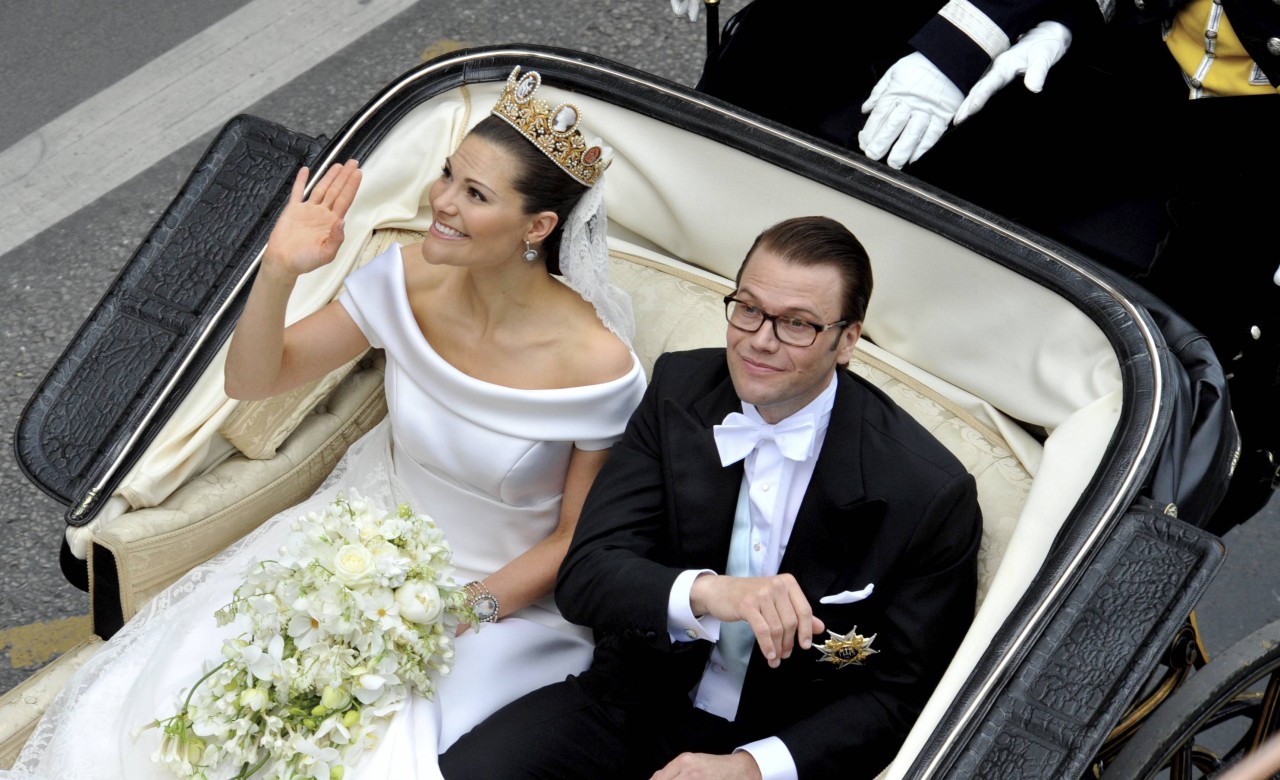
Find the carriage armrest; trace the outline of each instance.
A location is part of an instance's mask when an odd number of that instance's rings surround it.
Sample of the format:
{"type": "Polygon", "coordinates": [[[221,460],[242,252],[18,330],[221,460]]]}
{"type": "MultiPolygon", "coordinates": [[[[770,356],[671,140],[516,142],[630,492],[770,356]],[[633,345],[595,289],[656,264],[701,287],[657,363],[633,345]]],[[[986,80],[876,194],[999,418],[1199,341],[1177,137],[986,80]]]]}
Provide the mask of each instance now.
{"type": "Polygon", "coordinates": [[[238,454],[184,485],[159,505],[126,513],[95,533],[90,556],[91,588],[95,633],[108,638],[156,593],[198,564],[210,558],[273,515],[307,498],[330,472],[349,446],[385,416],[386,406],[382,390],[383,364],[380,351],[375,359],[368,359],[321,405],[312,409],[271,460],[253,460],[238,454]]]}

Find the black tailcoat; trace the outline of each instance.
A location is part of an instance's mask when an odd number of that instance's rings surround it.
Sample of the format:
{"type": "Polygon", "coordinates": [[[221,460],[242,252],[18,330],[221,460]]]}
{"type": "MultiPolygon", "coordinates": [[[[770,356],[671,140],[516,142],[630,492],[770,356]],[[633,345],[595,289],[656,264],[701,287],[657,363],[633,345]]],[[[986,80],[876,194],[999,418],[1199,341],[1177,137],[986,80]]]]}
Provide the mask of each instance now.
{"type": "MultiPolygon", "coordinates": [[[[863,665],[840,667],[821,661],[818,649],[797,650],[776,669],[769,669],[757,645],[753,648],[735,724],[744,741],[776,735],[788,746],[802,776],[872,776],[891,758],[951,658],[973,615],[981,523],[974,480],[939,442],[883,394],[860,379],[841,370],[828,432],[780,567],[793,575],[828,630],[876,636],[873,655],[863,665]],[[874,582],[873,596],[848,605],[820,605],[821,597],[860,588],[874,582]]],[[[667,354],[657,361],[647,394],[592,488],[558,579],[556,600],[566,618],[596,630],[598,645],[592,669],[581,680],[600,699],[624,708],[655,713],[690,707],[689,693],[698,683],[712,647],[707,641],[671,642],[667,626],[667,601],[674,579],[686,569],[725,570],[743,466],[720,466],[711,428],[741,406],[730,381],[723,349],[667,354]]]]}

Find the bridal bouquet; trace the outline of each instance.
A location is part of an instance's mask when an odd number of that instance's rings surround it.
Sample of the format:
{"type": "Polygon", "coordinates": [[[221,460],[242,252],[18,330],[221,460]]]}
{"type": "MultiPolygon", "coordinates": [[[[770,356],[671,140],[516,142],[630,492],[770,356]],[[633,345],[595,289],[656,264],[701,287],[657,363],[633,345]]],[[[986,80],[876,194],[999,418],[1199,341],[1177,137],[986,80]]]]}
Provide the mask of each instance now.
{"type": "Polygon", "coordinates": [[[323,511],[296,518],[277,559],[253,563],[231,604],[216,613],[220,625],[235,622],[246,630],[222,645],[223,662],[208,670],[188,694],[178,714],[148,725],[163,730],[162,746],[152,757],[182,778],[249,778],[266,767],[268,778],[341,780],[348,762],[378,739],[378,727],[402,706],[411,689],[429,697],[434,693],[432,673],[447,674],[453,657],[452,640],[459,621],[474,621],[463,595],[451,582],[450,548],[432,520],[402,505],[393,513],[379,512],[354,493],[350,499],[340,496],[323,511]]]}

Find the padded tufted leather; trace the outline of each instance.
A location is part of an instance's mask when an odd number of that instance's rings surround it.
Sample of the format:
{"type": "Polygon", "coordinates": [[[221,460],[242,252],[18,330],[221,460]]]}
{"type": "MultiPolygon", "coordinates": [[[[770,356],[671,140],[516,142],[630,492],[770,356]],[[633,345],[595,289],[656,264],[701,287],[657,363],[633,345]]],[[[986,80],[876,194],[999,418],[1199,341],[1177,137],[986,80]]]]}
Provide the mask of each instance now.
{"type": "Polygon", "coordinates": [[[29,402],[18,424],[15,442],[18,459],[30,478],[51,495],[71,506],[66,519],[72,526],[86,523],[145,445],[145,437],[125,453],[125,443],[157,405],[156,417],[162,421],[172,412],[183,392],[165,393],[165,381],[189,357],[198,373],[229,334],[235,316],[218,318],[223,304],[256,256],[274,216],[287,197],[294,172],[319,152],[319,141],[255,117],[242,116],[232,120],[214,140],[195,170],[29,402]]]}

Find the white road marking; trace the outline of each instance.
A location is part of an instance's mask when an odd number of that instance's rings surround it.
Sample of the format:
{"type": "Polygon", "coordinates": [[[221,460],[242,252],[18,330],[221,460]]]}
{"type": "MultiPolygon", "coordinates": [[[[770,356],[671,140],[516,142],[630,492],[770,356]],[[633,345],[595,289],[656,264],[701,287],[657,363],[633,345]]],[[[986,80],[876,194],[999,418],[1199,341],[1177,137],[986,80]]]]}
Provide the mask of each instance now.
{"type": "Polygon", "coordinates": [[[224,122],[409,6],[416,0],[255,0],[32,133],[0,153],[0,256],[224,122]]]}

